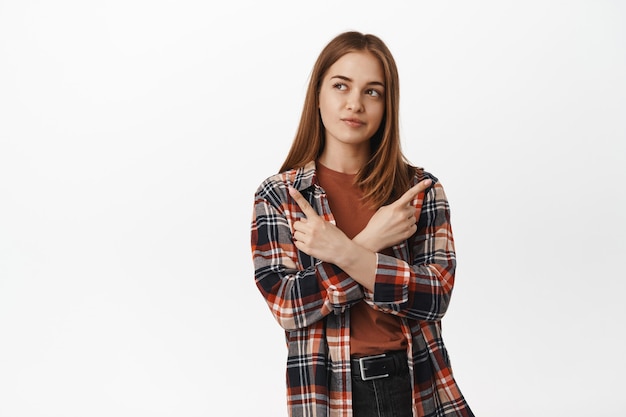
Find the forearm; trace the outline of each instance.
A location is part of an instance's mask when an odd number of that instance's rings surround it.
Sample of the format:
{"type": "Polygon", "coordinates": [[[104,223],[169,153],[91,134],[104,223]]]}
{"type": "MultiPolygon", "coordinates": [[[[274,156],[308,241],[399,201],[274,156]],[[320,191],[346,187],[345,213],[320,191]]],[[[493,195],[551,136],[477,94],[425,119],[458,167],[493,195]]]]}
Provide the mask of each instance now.
{"type": "Polygon", "coordinates": [[[396,314],[406,317],[424,320],[437,320],[442,318],[448,307],[455,280],[456,258],[448,204],[442,186],[438,184],[430,190],[423,204],[416,234],[407,242],[410,247],[410,251],[399,250],[400,258],[379,254],[374,291],[366,293],[366,300],[384,311],[392,311],[396,314]]]}
{"type": "Polygon", "coordinates": [[[375,236],[370,236],[370,235],[365,228],[361,233],[358,234],[351,240],[355,243],[367,250],[374,253],[381,251],[386,248],[380,246],[381,241],[375,236]]]}
{"type": "Polygon", "coordinates": [[[444,316],[448,308],[454,284],[454,277],[455,263],[453,258],[441,259],[431,263],[408,263],[403,260],[390,256],[379,254],[375,290],[371,292],[367,291],[365,296],[369,303],[382,311],[391,312],[402,317],[421,320],[439,320],[444,316]]]}
{"type": "MultiPolygon", "coordinates": [[[[362,287],[345,272],[334,265],[321,261],[304,270],[288,269],[281,265],[276,265],[272,267],[259,267],[256,271],[256,284],[267,303],[278,324],[286,330],[293,330],[309,326],[332,313],[336,314],[343,311],[352,304],[362,299],[364,295],[362,287]]],[[[257,261],[263,264],[263,259],[257,261]]]]}
{"type": "Polygon", "coordinates": [[[345,246],[345,250],[337,254],[337,258],[335,264],[356,281],[368,290],[373,292],[375,287],[377,264],[377,254],[366,247],[359,244],[353,240],[345,246]]]}

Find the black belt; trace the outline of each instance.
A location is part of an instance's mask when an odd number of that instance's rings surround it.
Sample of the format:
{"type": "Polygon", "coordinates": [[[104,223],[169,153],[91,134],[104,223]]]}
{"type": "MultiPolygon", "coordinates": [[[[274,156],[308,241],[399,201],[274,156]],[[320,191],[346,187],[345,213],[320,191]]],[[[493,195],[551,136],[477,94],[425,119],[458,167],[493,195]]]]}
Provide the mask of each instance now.
{"type": "Polygon", "coordinates": [[[352,375],[365,381],[376,379],[385,378],[391,375],[395,375],[403,371],[408,371],[408,367],[406,351],[398,351],[388,352],[381,354],[355,358],[354,356],[351,360],[352,368],[352,375]]]}

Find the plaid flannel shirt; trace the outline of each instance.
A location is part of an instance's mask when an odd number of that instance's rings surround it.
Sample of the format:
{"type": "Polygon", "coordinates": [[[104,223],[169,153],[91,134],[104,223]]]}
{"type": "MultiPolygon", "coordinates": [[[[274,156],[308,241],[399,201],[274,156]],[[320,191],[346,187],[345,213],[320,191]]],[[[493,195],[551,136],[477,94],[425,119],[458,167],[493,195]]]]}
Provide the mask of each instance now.
{"type": "Polygon", "coordinates": [[[328,221],[335,222],[324,192],[317,181],[314,161],[304,167],[274,175],[264,181],[256,190],[251,228],[251,244],[256,284],[280,326],[285,330],[287,349],[287,400],[290,417],[351,417],[350,306],[363,298],[372,307],[400,317],[404,335],[408,342],[408,358],[413,387],[413,413],[415,417],[473,416],[453,376],[447,352],[442,338],[440,321],[447,309],[453,287],[456,262],[448,202],[441,184],[429,173],[419,170],[414,179],[414,183],[430,177],[434,185],[415,201],[421,212],[416,233],[408,240],[393,247],[394,257],[378,253],[374,293],[368,291],[335,265],[318,260],[298,250],[292,239],[293,223],[305,216],[287,191],[290,184],[301,192],[320,216],[328,221]]]}

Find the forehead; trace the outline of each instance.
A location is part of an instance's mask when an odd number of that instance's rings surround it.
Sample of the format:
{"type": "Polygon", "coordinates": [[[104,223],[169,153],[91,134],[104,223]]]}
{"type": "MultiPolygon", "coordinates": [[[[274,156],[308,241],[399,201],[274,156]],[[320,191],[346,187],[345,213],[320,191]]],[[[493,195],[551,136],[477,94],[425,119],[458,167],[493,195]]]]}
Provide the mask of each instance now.
{"type": "Polygon", "coordinates": [[[338,75],[349,78],[355,81],[372,82],[384,83],[384,73],[382,64],[374,55],[369,52],[363,51],[356,51],[347,53],[337,60],[327,71],[325,78],[333,77],[338,75]]]}

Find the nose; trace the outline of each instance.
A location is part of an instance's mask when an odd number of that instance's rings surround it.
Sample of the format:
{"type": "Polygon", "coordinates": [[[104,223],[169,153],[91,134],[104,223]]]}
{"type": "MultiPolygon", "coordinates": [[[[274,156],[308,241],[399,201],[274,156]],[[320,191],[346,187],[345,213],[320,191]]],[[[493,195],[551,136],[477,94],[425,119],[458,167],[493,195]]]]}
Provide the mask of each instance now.
{"type": "Polygon", "coordinates": [[[363,110],[362,99],[360,92],[356,91],[354,91],[347,95],[346,100],[346,109],[349,110],[356,112],[359,112],[363,110]]]}

